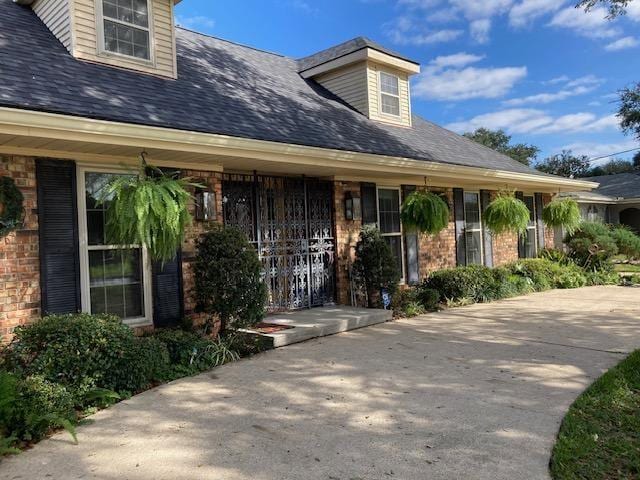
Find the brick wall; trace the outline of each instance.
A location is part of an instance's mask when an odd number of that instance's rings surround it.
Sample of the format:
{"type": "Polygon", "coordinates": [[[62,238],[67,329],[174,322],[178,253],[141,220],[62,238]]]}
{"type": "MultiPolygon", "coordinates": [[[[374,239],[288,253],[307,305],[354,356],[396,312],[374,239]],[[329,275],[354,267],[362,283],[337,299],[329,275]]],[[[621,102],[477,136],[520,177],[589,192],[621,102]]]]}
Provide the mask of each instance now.
{"type": "MultiPolygon", "coordinates": [[[[184,310],[186,315],[197,321],[201,318],[194,313],[195,307],[195,301],[193,295],[194,281],[193,266],[197,250],[197,242],[200,236],[208,230],[211,226],[211,222],[203,222],[195,220],[196,207],[195,202],[192,202],[189,210],[194,219],[193,223],[187,228],[183,245],[182,250],[183,289],[184,293],[184,310]]],[[[193,183],[204,185],[209,189],[216,192],[217,210],[217,222],[221,223],[223,220],[222,205],[222,182],[220,173],[212,172],[189,170],[182,170],[183,176],[190,178],[193,183]]],[[[195,186],[190,188],[191,194],[195,193],[195,186]]]]}
{"type": "Polygon", "coordinates": [[[354,257],[354,248],[357,243],[362,224],[361,220],[356,220],[350,221],[345,219],[344,200],[346,192],[353,192],[355,196],[360,196],[360,182],[335,182],[334,189],[334,209],[336,248],[336,289],[337,303],[343,305],[347,305],[351,304],[351,295],[349,275],[349,269],[354,257]]]}
{"type": "MultiPolygon", "coordinates": [[[[545,248],[555,248],[555,229],[545,226],[544,234],[545,240],[545,248]]],[[[553,200],[553,194],[543,194],[543,205],[545,206],[553,200]]]]}
{"type": "Polygon", "coordinates": [[[23,227],[0,239],[0,335],[4,341],[9,340],[14,327],[32,322],[40,316],[39,255],[36,182],[35,171],[35,162],[33,158],[13,156],[0,156],[0,176],[12,177],[23,194],[25,214],[23,227]]]}
{"type": "Polygon", "coordinates": [[[420,235],[419,246],[419,270],[421,278],[426,278],[432,271],[455,267],[457,262],[456,255],[456,240],[453,201],[453,189],[447,189],[441,190],[435,189],[431,189],[435,193],[444,192],[450,207],[450,218],[448,227],[437,235],[420,235]]]}

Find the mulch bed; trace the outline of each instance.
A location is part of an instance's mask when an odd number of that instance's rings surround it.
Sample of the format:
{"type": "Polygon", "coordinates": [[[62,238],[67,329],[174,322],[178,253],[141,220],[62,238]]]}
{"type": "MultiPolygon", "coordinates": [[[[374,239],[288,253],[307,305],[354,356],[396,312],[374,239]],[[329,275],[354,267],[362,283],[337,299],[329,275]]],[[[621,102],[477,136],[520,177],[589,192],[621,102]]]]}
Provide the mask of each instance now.
{"type": "Polygon", "coordinates": [[[252,329],[260,333],[268,334],[275,333],[285,330],[291,329],[296,327],[283,325],[279,325],[269,324],[262,322],[253,327],[252,329]]]}

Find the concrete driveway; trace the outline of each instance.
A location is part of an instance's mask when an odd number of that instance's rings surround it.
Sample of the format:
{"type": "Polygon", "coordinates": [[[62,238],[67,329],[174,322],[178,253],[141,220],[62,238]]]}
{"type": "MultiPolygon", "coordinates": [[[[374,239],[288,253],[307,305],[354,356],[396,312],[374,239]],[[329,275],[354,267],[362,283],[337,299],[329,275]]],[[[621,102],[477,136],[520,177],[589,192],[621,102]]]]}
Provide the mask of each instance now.
{"type": "Polygon", "coordinates": [[[179,479],[244,480],[332,479],[348,480],[401,479],[546,479],[550,452],[562,416],[574,399],[590,382],[640,344],[640,289],[615,287],[598,287],[567,291],[556,291],[484,305],[478,305],[376,326],[280,349],[152,390],[94,416],[92,424],[79,428],[79,446],[72,445],[66,434],[59,434],[21,455],[2,461],[0,475],[1,479],[72,479],[85,478],[142,480],[179,479]]]}

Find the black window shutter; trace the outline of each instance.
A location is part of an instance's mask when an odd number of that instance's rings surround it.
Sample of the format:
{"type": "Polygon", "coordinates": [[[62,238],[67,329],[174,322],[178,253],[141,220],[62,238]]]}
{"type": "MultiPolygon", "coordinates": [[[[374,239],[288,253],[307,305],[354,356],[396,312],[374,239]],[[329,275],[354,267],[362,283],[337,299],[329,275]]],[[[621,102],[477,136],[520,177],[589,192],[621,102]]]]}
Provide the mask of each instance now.
{"type": "MultiPolygon", "coordinates": [[[[524,236],[519,234],[518,239],[518,257],[521,258],[525,258],[526,256],[526,240],[524,236]]],[[[524,196],[523,192],[516,192],[515,195],[516,198],[522,201],[524,200],[524,196]]]]}
{"type": "Polygon", "coordinates": [[[377,192],[375,183],[363,183],[361,185],[361,195],[362,217],[362,221],[363,225],[370,224],[377,224],[378,220],[377,192]]]}
{"type": "Polygon", "coordinates": [[[76,170],[75,163],[70,161],[50,160],[43,159],[36,162],[36,171],[38,206],[42,306],[42,314],[56,314],[73,313],[81,311],[79,261],[79,250],[77,217],[76,170]]]}
{"type": "Polygon", "coordinates": [[[157,328],[169,328],[179,326],[182,320],[184,308],[182,278],[182,258],[180,250],[175,258],[162,264],[161,262],[154,262],[152,270],[153,312],[154,326],[157,328]]]}
{"type": "MultiPolygon", "coordinates": [[[[169,328],[179,326],[182,320],[184,309],[184,304],[182,274],[182,253],[180,249],[176,253],[175,258],[162,264],[162,262],[154,262],[152,270],[153,314],[154,327],[158,328],[169,328]]],[[[161,168],[162,172],[169,175],[178,173],[177,169],[161,168]]]]}
{"type": "Polygon", "coordinates": [[[543,201],[543,193],[535,193],[536,224],[537,228],[538,246],[538,251],[539,251],[545,248],[545,228],[544,223],[542,218],[542,214],[544,206],[543,201]]]}
{"type": "MultiPolygon", "coordinates": [[[[492,243],[493,237],[490,231],[483,226],[484,259],[485,266],[489,267],[493,267],[493,245],[492,243]]],[[[483,214],[490,203],[491,199],[490,191],[485,190],[481,190],[480,192],[481,210],[483,214]]]]}
{"type": "MultiPolygon", "coordinates": [[[[405,247],[406,265],[407,283],[411,285],[419,283],[420,279],[419,270],[419,238],[417,232],[411,232],[409,233],[405,233],[405,247]]],[[[406,185],[402,185],[402,191],[403,201],[413,192],[416,190],[416,186],[406,185]]]]}
{"type": "Polygon", "coordinates": [[[462,266],[466,265],[466,242],[464,232],[465,228],[464,209],[464,191],[460,188],[453,188],[454,206],[455,227],[456,241],[456,257],[458,266],[462,266]]]}

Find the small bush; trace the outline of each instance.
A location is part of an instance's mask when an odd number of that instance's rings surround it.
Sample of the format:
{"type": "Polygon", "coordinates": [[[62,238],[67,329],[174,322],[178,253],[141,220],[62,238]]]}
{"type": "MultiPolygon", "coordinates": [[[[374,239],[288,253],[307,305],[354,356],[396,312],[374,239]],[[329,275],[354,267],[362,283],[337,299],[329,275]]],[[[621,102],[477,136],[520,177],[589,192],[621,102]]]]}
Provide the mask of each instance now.
{"type": "Polygon", "coordinates": [[[25,442],[29,443],[39,440],[53,428],[64,427],[75,437],[74,424],[77,416],[74,407],[74,398],[63,386],[46,380],[41,376],[31,376],[21,379],[14,375],[6,372],[0,372],[0,438],[4,439],[2,448],[7,453],[13,453],[12,447],[25,442]]]}
{"type": "Polygon", "coordinates": [[[135,337],[132,330],[116,317],[106,315],[72,314],[47,316],[32,325],[16,328],[14,339],[7,352],[8,366],[20,376],[40,375],[46,380],[64,385],[81,404],[87,393],[97,388],[133,393],[145,389],[154,381],[158,371],[168,364],[168,354],[162,344],[135,337]]]}
{"type": "Polygon", "coordinates": [[[216,226],[202,237],[198,244],[198,251],[194,268],[195,282],[195,296],[200,311],[219,316],[221,323],[221,333],[225,332],[228,327],[236,329],[252,326],[259,322],[264,316],[267,297],[267,290],[262,278],[263,267],[254,248],[249,242],[243,232],[235,228],[216,226]]]}
{"type": "Polygon", "coordinates": [[[364,226],[355,248],[356,258],[353,267],[355,277],[365,288],[367,292],[369,307],[381,306],[380,293],[382,289],[386,289],[392,297],[397,290],[401,275],[394,255],[387,241],[383,238],[378,229],[373,226],[364,226]]]}
{"type": "Polygon", "coordinates": [[[559,273],[554,279],[555,287],[561,289],[568,289],[584,287],[587,283],[587,279],[583,273],[572,269],[559,273]]]}
{"type": "Polygon", "coordinates": [[[588,270],[597,271],[607,271],[611,269],[611,258],[618,253],[618,246],[615,238],[612,236],[610,227],[604,224],[597,222],[583,222],[576,231],[566,236],[565,241],[569,249],[569,254],[576,264],[588,270]]]}
{"type": "Polygon", "coordinates": [[[427,312],[418,299],[418,290],[415,288],[407,288],[399,291],[394,295],[392,305],[395,316],[404,317],[413,317],[427,312]]]}
{"type": "Polygon", "coordinates": [[[640,257],[640,237],[626,227],[620,226],[611,229],[611,236],[615,241],[618,248],[618,253],[624,255],[630,259],[634,259],[640,257]]]}
{"type": "Polygon", "coordinates": [[[609,285],[616,285],[620,282],[620,277],[618,273],[614,272],[600,271],[585,271],[584,273],[588,286],[609,285]]]}
{"type": "Polygon", "coordinates": [[[464,298],[468,298],[475,302],[484,302],[489,301],[494,298],[495,288],[496,290],[493,270],[487,267],[476,265],[467,266],[433,272],[423,283],[421,289],[433,289],[440,293],[438,299],[441,303],[450,300],[454,301],[464,298]]]}
{"type": "Polygon", "coordinates": [[[416,296],[418,301],[426,311],[434,311],[438,310],[439,302],[440,298],[440,294],[437,290],[430,288],[426,288],[421,285],[416,288],[416,296]]]}

